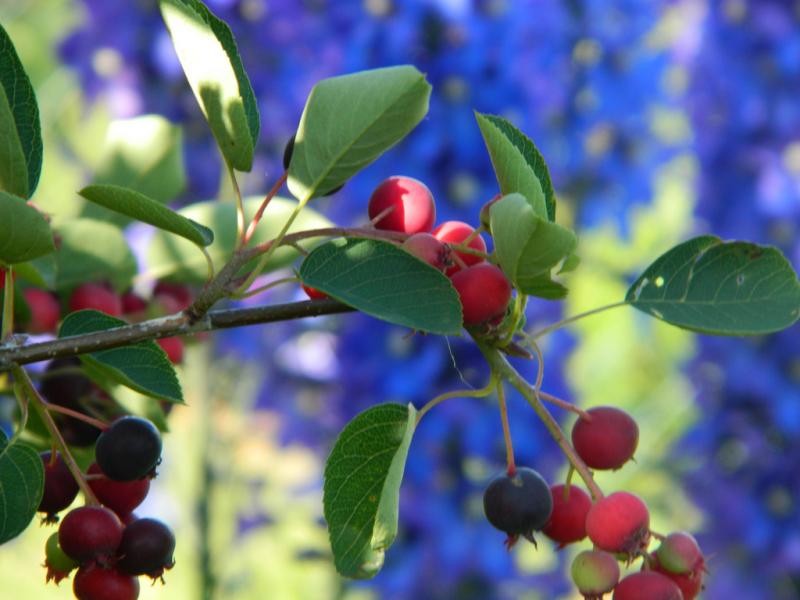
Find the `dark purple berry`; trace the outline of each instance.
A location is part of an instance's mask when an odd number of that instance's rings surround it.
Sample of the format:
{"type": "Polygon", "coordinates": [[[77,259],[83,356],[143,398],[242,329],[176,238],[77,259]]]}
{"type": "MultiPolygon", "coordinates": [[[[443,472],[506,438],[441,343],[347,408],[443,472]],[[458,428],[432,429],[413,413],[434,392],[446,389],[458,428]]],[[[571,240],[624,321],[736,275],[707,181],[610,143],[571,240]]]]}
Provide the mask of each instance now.
{"type": "Polygon", "coordinates": [[[135,520],[125,528],[120,546],[118,550],[119,559],[117,566],[122,572],[132,575],[147,575],[154,579],[160,577],[165,569],[170,569],[174,563],[173,555],[176,542],[172,531],[163,523],[154,519],[144,518],[135,520]]]}
{"type": "Polygon", "coordinates": [[[496,477],[486,489],[483,500],[486,517],[494,527],[508,534],[507,545],[511,547],[520,535],[534,543],[533,532],[540,530],[547,522],[552,512],[553,505],[551,492],[549,486],[539,473],[529,468],[518,468],[513,476],[505,474],[496,477]]]}
{"type": "Polygon", "coordinates": [[[114,481],[131,481],[145,477],[152,473],[160,460],[162,446],[160,433],[151,421],[135,416],[127,416],[114,421],[98,438],[95,451],[96,461],[105,475],[114,481]]]}
{"type": "MultiPolygon", "coordinates": [[[[72,357],[55,359],[47,366],[40,389],[41,393],[48,402],[86,414],[85,404],[104,400],[108,397],[84,375],[78,372],[81,363],[79,359],[72,357]]],[[[71,446],[85,447],[93,444],[100,434],[100,430],[95,427],[76,418],[62,415],[53,415],[66,442],[71,446]]]]}
{"type": "Polygon", "coordinates": [[[56,452],[56,458],[53,462],[51,451],[40,453],[44,466],[45,475],[43,495],[37,511],[46,513],[45,522],[54,522],[58,520],[55,514],[70,506],[77,496],[79,489],[78,485],[60,454],[56,452]]]}

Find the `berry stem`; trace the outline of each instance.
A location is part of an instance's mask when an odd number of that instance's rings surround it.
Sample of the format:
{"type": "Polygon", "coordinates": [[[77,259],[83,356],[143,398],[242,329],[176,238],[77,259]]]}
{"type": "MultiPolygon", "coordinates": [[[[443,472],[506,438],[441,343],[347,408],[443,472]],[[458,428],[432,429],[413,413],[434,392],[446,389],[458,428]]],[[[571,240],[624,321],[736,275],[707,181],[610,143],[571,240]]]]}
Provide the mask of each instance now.
{"type": "Polygon", "coordinates": [[[10,266],[5,269],[5,279],[4,296],[2,316],[2,333],[0,333],[0,342],[3,342],[9,338],[13,332],[14,322],[14,285],[13,268],[10,266]]]}
{"type": "Polygon", "coordinates": [[[298,277],[294,276],[274,280],[264,285],[241,294],[233,294],[230,296],[234,299],[245,299],[257,295],[270,289],[286,283],[297,282],[299,281],[298,277]]]}
{"type": "Polygon", "coordinates": [[[486,231],[482,223],[481,225],[472,231],[461,243],[461,245],[467,246],[483,232],[486,231]]]}
{"type": "Polygon", "coordinates": [[[497,378],[492,374],[489,381],[485,387],[475,390],[457,390],[441,394],[428,401],[417,413],[415,425],[419,423],[424,415],[433,408],[445,400],[458,397],[467,397],[480,398],[488,396],[494,391],[497,384],[497,378]]]}
{"type": "Polygon", "coordinates": [[[552,404],[577,415],[581,418],[590,421],[592,417],[587,412],[571,403],[555,396],[547,392],[541,390],[538,392],[541,399],[552,404]]]}
{"type": "Polygon", "coordinates": [[[246,246],[250,241],[269,203],[277,194],[287,180],[288,176],[288,171],[284,171],[282,175],[266,195],[250,223],[243,238],[242,246],[246,246]]]}
{"type": "Polygon", "coordinates": [[[480,251],[468,246],[463,242],[457,244],[448,244],[451,251],[455,254],[454,258],[458,258],[456,252],[466,254],[477,256],[487,261],[491,261],[491,255],[485,252],[480,251]]]}
{"type": "Polygon", "coordinates": [[[476,340],[477,345],[484,355],[493,371],[500,377],[508,381],[517,389],[533,408],[564,453],[570,463],[583,480],[595,501],[604,497],[602,491],[594,480],[590,470],[577,454],[558,424],[543,404],[535,388],[529,384],[499,351],[476,340]]]}
{"type": "Polygon", "coordinates": [[[45,401],[45,408],[51,412],[57,412],[78,419],[91,425],[101,430],[104,430],[108,428],[108,424],[100,420],[74,410],[55,404],[45,401]]]}
{"type": "Polygon", "coordinates": [[[569,324],[589,316],[618,307],[628,305],[627,300],[618,302],[602,306],[561,320],[533,333],[529,334],[530,339],[537,340],[542,337],[569,324]]]}
{"type": "Polygon", "coordinates": [[[25,394],[51,435],[52,439],[66,464],[84,495],[87,504],[95,506],[99,503],[80,468],[77,464],[52,417],[47,409],[47,403],[36,389],[27,373],[22,367],[15,365],[12,370],[15,381],[22,386],[21,392],[25,394]]]}
{"type": "Polygon", "coordinates": [[[237,224],[237,239],[239,242],[239,247],[244,246],[245,226],[245,219],[243,202],[240,189],[235,174],[234,169],[226,159],[226,166],[233,190],[236,204],[237,224]]]}
{"type": "Polygon", "coordinates": [[[370,220],[370,225],[374,227],[387,216],[395,210],[395,206],[389,206],[383,210],[370,220]]]}
{"type": "Polygon", "coordinates": [[[506,448],[507,471],[508,477],[514,477],[516,470],[513,447],[508,416],[507,406],[505,396],[505,392],[501,381],[497,381],[497,392],[503,430],[505,446],[506,448]]]}

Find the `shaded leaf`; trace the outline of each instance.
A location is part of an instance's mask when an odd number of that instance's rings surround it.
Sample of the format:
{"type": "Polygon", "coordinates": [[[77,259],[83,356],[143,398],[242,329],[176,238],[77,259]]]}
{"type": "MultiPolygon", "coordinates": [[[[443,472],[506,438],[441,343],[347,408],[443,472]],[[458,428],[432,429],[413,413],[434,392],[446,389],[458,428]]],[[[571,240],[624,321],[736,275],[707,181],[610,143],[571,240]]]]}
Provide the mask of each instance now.
{"type": "Polygon", "coordinates": [[[391,545],[397,535],[399,492],[409,448],[415,427],[416,411],[412,405],[382,404],[368,409],[355,417],[341,432],[327,461],[324,477],[324,513],[328,526],[336,570],[344,576],[354,578],[369,578],[377,574],[383,564],[385,550],[391,545]]]}
{"type": "Polygon", "coordinates": [[[372,70],[326,79],[316,84],[308,97],[296,136],[289,170],[288,185],[290,191],[300,202],[322,195],[342,184],[402,139],[420,122],[427,112],[431,88],[422,73],[412,66],[397,66],[372,70]]]}
{"type": "Polygon", "coordinates": [[[0,544],[4,543],[18,535],[25,530],[35,515],[43,494],[44,486],[44,465],[37,451],[28,445],[18,441],[10,444],[7,435],[0,429],[0,544]]]}
{"type": "Polygon", "coordinates": [[[679,327],[705,333],[720,335],[751,335],[775,332],[790,326],[800,318],[800,283],[790,264],[777,248],[739,241],[724,242],[715,236],[700,236],[677,245],[658,258],[632,285],[626,294],[626,301],[636,308],[679,327]]]}
{"type": "MultiPolygon", "coordinates": [[[[155,341],[145,341],[131,345],[80,355],[80,359],[89,369],[98,371],[100,375],[148,396],[170,402],[183,403],[182,391],[173,367],[166,354],[155,341]]],[[[127,325],[125,321],[95,310],[82,310],[68,314],[59,328],[59,338],[63,338],[110,329],[127,325]]]]}
{"type": "Polygon", "coordinates": [[[348,238],[330,241],[316,248],[303,262],[299,273],[303,283],[319,290],[362,312],[386,321],[421,331],[440,334],[458,334],[462,327],[461,305],[457,293],[447,277],[440,271],[391,243],[377,240],[348,238]]]}
{"type": "Polygon", "coordinates": [[[42,214],[34,208],[28,205],[23,199],[0,190],[0,262],[11,264],[26,262],[48,254],[55,250],[53,236],[49,224],[42,214]]]}

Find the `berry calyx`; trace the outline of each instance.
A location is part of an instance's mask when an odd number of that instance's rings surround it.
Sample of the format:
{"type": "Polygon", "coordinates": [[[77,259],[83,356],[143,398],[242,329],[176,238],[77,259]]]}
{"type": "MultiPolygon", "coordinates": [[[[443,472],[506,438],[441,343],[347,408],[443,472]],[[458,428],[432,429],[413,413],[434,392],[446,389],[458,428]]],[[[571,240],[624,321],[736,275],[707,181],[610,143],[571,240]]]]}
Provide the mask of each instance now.
{"type": "Polygon", "coordinates": [[[115,512],[122,521],[137,507],[143,502],[149,491],[151,481],[147,478],[124,482],[112,480],[106,477],[97,463],[92,463],[88,470],[88,474],[94,476],[88,479],[89,485],[100,503],[115,512]]]}
{"type": "Polygon", "coordinates": [[[29,333],[36,334],[50,333],[56,330],[60,317],[60,306],[56,298],[49,292],[35,288],[28,288],[23,291],[23,296],[30,310],[30,319],[26,325],[26,329],[29,333]]]}
{"type": "Polygon", "coordinates": [[[423,232],[430,232],[435,221],[436,211],[433,197],[427,186],[419,180],[404,176],[394,176],[386,179],[377,186],[370,197],[368,205],[368,213],[371,220],[379,218],[374,224],[377,229],[413,234],[423,232]]]}
{"type": "Polygon", "coordinates": [[[529,468],[517,468],[513,475],[503,474],[496,477],[485,490],[483,498],[484,512],[491,525],[507,534],[506,544],[510,550],[520,536],[535,544],[534,531],[541,530],[549,518],[553,508],[551,492],[546,482],[538,472],[529,468]]]}
{"type": "Polygon", "coordinates": [[[184,343],[179,337],[168,337],[156,340],[157,343],[165,352],[170,361],[174,364],[179,364],[183,362],[184,348],[184,343]]]}
{"type": "Polygon", "coordinates": [[[94,563],[89,563],[78,569],[73,582],[73,591],[77,600],[136,600],[139,595],[140,586],[137,578],[120,572],[115,568],[106,568],[94,563]]]}
{"type": "Polygon", "coordinates": [[[666,577],[653,571],[645,571],[628,575],[614,588],[613,600],[684,600],[681,591],[676,584],[666,577]]]}
{"type": "Polygon", "coordinates": [[[611,554],[598,550],[590,550],[579,553],[573,561],[571,568],[572,579],[578,589],[586,600],[602,600],[603,595],[612,591],[619,581],[620,575],[620,569],[616,558],[611,554]]]}
{"type": "Polygon", "coordinates": [[[586,537],[586,517],[592,506],[591,497],[582,489],[574,485],[557,484],[551,487],[553,502],[553,510],[550,518],[543,529],[543,533],[562,547],[568,544],[582,540],[586,537]]]}
{"type": "Polygon", "coordinates": [[[79,487],[72,474],[60,454],[56,453],[55,461],[50,451],[40,453],[44,466],[44,492],[37,511],[47,513],[44,519],[45,523],[54,523],[58,521],[56,514],[70,506],[78,494],[79,487]]]}
{"type": "Polygon", "coordinates": [[[320,299],[324,299],[329,298],[327,294],[315,288],[302,284],[301,286],[304,291],[309,298],[313,300],[320,299]]]}
{"type": "Polygon", "coordinates": [[[58,585],[60,581],[67,577],[71,571],[80,565],[64,553],[58,543],[58,533],[54,532],[47,540],[45,548],[46,556],[44,566],[47,570],[46,578],[46,582],[54,581],[58,585]]]}
{"type": "Polygon", "coordinates": [[[77,287],[73,292],[69,300],[69,307],[71,311],[75,311],[87,309],[92,309],[100,311],[112,316],[122,316],[123,312],[121,298],[111,289],[105,285],[97,283],[86,283],[77,287]]]}
{"type": "MultiPolygon", "coordinates": [[[[443,243],[451,245],[460,245],[469,237],[474,233],[474,228],[468,224],[460,221],[446,221],[438,226],[432,231],[432,235],[437,239],[443,243]]],[[[463,252],[456,252],[456,254],[465,265],[469,266],[477,264],[483,261],[480,256],[463,252]]],[[[487,251],[486,244],[482,236],[478,235],[471,240],[467,246],[472,249],[484,253],[487,251]]],[[[451,276],[463,268],[456,262],[446,270],[446,275],[451,276]]]]}
{"type": "Polygon", "coordinates": [[[599,549],[614,553],[619,553],[632,556],[645,549],[649,538],[649,512],[644,502],[636,495],[626,492],[616,492],[594,503],[586,518],[586,529],[588,537],[599,549]]]}
{"type": "Polygon", "coordinates": [[[173,552],[176,544],[174,534],[165,524],[155,519],[143,518],[134,521],[125,528],[118,552],[120,558],[116,566],[123,572],[132,575],[146,575],[154,579],[161,577],[165,569],[170,569],[174,564],[173,552]]]}
{"type": "Polygon", "coordinates": [[[639,434],[638,427],[633,418],[624,411],[610,406],[591,407],[587,412],[591,419],[579,418],[574,425],[572,431],[572,441],[577,453],[590,468],[601,470],[612,469],[617,470],[632,458],[637,447],[639,434]]]}
{"type": "Polygon", "coordinates": [[[148,420],[134,416],[125,416],[113,422],[98,438],[95,451],[96,461],[105,475],[114,481],[132,481],[152,474],[160,459],[162,444],[159,430],[148,420]]]}
{"type": "Polygon", "coordinates": [[[449,248],[429,233],[421,232],[412,235],[404,241],[402,245],[403,249],[437,269],[442,271],[452,264],[450,256],[449,248]]]}
{"type": "Polygon", "coordinates": [[[123,527],[121,522],[114,512],[104,507],[96,506],[85,506],[70,511],[61,522],[58,532],[58,541],[61,548],[69,557],[81,563],[94,559],[107,559],[115,553],[122,539],[123,527]]]}
{"type": "Polygon", "coordinates": [[[663,539],[655,552],[661,567],[666,571],[676,574],[688,574],[704,567],[704,558],[698,543],[692,535],[686,532],[673,532],[663,539]]]}
{"type": "Polygon", "coordinates": [[[679,574],[668,571],[661,565],[656,553],[653,553],[648,556],[647,564],[648,568],[667,577],[679,587],[683,595],[683,600],[694,600],[703,588],[703,584],[705,572],[705,565],[703,561],[691,572],[679,574]]]}
{"type": "Polygon", "coordinates": [[[459,296],[463,311],[463,321],[466,326],[476,325],[502,316],[506,309],[511,298],[512,289],[510,283],[501,269],[494,265],[487,263],[481,263],[457,272],[451,277],[451,281],[459,296]]]}

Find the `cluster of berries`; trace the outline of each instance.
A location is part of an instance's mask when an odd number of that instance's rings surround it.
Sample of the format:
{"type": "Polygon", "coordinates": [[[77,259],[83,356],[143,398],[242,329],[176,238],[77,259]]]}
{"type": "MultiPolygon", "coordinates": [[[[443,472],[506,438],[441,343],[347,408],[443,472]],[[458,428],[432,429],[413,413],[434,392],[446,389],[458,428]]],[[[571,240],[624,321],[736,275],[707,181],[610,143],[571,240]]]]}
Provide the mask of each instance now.
{"type": "MultiPolygon", "coordinates": [[[[539,473],[529,468],[519,468],[493,479],[484,494],[484,511],[490,524],[507,534],[506,544],[510,548],[521,536],[535,543],[533,533],[539,530],[561,547],[589,538],[595,548],[577,554],[571,569],[573,581],[586,600],[601,600],[605,594],[612,592],[614,600],[694,600],[701,590],[705,571],[705,559],[695,539],[686,532],[674,532],[664,538],[651,533],[648,507],[637,495],[622,491],[592,500],[587,492],[575,485],[548,485],[539,473]],[[638,557],[643,559],[642,571],[631,574],[620,580],[620,560],[630,566],[638,557]],[[652,536],[662,540],[657,551],[647,554],[652,536]]],[[[600,470],[619,469],[632,458],[638,443],[638,427],[632,417],[620,409],[605,406],[592,408],[574,424],[571,436],[575,451],[589,468],[600,470]]]]}
{"type": "MultiPolygon", "coordinates": [[[[161,455],[161,436],[151,421],[126,415],[114,422],[97,437],[95,461],[88,469],[87,482],[100,505],[91,504],[70,510],[61,521],[57,532],[49,537],[46,546],[47,581],[59,582],[77,568],[73,583],[73,590],[77,600],[135,600],[139,593],[138,576],[147,575],[155,580],[174,565],[175,538],[171,530],[159,520],[137,517],[133,512],[145,499],[161,455]]],[[[45,523],[59,522],[57,514],[70,506],[77,496],[80,487],[59,453],[43,452],[41,456],[45,469],[45,488],[38,511],[45,513],[45,523]]]]}
{"type": "MultiPolygon", "coordinates": [[[[443,272],[450,278],[462,304],[464,324],[471,327],[486,325],[495,326],[502,322],[512,295],[512,285],[500,268],[484,259],[488,248],[480,232],[467,223],[456,221],[446,221],[435,227],[436,209],[433,195],[425,184],[411,177],[394,176],[386,179],[375,188],[368,202],[368,213],[375,229],[403,233],[409,236],[401,245],[405,250],[443,272]]],[[[304,287],[311,299],[326,297],[320,291],[304,287]]]]}
{"type": "MultiPolygon", "coordinates": [[[[65,298],[65,306],[69,312],[87,309],[97,310],[112,316],[136,322],[148,317],[163,314],[171,314],[187,308],[192,303],[192,294],[189,287],[162,281],[157,283],[153,291],[153,300],[150,304],[132,290],[120,295],[106,282],[90,282],[79,285],[65,298]]],[[[30,312],[30,316],[22,328],[24,332],[32,334],[54,334],[62,317],[62,305],[58,297],[52,292],[33,287],[25,287],[21,293],[30,312]]],[[[172,362],[177,365],[182,362],[184,349],[183,342],[180,338],[161,338],[157,342],[165,351],[172,362]]],[[[0,270],[0,290],[5,286],[5,272],[0,270]]]]}

